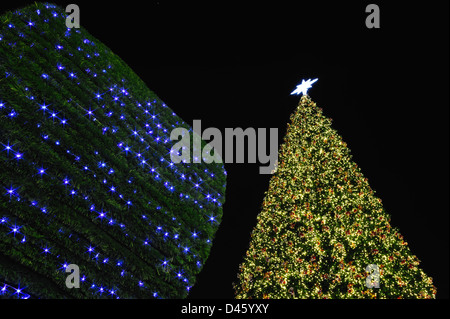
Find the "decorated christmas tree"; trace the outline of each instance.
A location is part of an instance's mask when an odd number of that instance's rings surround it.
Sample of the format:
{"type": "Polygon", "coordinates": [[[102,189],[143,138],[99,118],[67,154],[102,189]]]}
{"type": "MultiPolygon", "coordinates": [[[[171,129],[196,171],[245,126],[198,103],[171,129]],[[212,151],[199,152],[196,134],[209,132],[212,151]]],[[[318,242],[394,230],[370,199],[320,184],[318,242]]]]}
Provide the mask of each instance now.
{"type": "Polygon", "coordinates": [[[179,117],[113,52],[84,29],[67,27],[65,9],[49,4],[35,4],[0,16],[0,298],[185,298],[208,257],[215,234],[221,221],[226,179],[226,173],[222,164],[171,163],[171,130],[180,126],[192,132],[191,127],[179,117]],[[75,269],[71,264],[79,267],[79,289],[76,285],[75,269]],[[67,286],[68,271],[74,269],[74,276],[67,286]]]}
{"type": "Polygon", "coordinates": [[[251,235],[251,241],[235,285],[236,298],[435,298],[436,290],[432,283],[432,279],[419,268],[419,260],[412,253],[402,235],[390,223],[390,218],[359,168],[353,161],[348,147],[331,124],[331,119],[327,118],[306,93],[312,82],[302,82],[294,93],[304,93],[297,108],[291,116],[286,135],[279,151],[278,165],[270,181],[256,225],[251,235]]]}

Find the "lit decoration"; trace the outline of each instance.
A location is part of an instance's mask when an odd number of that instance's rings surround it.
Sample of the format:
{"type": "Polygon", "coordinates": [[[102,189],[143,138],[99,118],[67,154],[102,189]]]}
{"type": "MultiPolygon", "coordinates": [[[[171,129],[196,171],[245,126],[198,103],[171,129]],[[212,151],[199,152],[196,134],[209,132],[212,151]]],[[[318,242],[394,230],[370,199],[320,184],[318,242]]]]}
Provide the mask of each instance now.
{"type": "Polygon", "coordinates": [[[318,80],[317,78],[312,80],[310,79],[306,80],[302,80],[301,84],[297,85],[296,89],[292,92],[291,91],[291,95],[298,94],[308,95],[307,94],[308,89],[312,87],[312,83],[313,84],[318,80]]]}
{"type": "Polygon", "coordinates": [[[237,298],[269,299],[308,298],[316,299],[373,298],[387,299],[392,298],[435,298],[436,290],[431,279],[419,267],[419,260],[412,253],[399,231],[390,225],[390,218],[359,168],[353,161],[349,149],[336,130],[331,127],[331,119],[324,116],[321,109],[306,94],[301,97],[297,110],[291,115],[284,142],[280,147],[277,169],[270,181],[255,227],[252,232],[250,244],[239,270],[238,280],[234,286],[237,298]],[[367,288],[366,280],[370,275],[366,270],[368,265],[377,265],[379,269],[379,288],[367,288]]]}
{"type": "Polygon", "coordinates": [[[0,173],[0,203],[5,209],[0,214],[0,249],[13,263],[0,264],[0,298],[186,298],[209,254],[213,237],[221,222],[226,176],[223,164],[173,164],[170,159],[170,133],[172,128],[180,126],[193,130],[169,108],[118,58],[83,29],[66,29],[64,9],[48,4],[34,4],[19,11],[6,13],[1,19],[6,22],[0,30],[0,60],[16,61],[18,54],[24,63],[18,64],[1,63],[0,72],[5,75],[0,83],[0,92],[15,92],[0,96],[0,159],[2,166],[0,173]],[[70,264],[80,265],[81,289],[66,289],[64,285],[65,269],[70,264]],[[16,271],[26,264],[32,272],[16,271]]]}

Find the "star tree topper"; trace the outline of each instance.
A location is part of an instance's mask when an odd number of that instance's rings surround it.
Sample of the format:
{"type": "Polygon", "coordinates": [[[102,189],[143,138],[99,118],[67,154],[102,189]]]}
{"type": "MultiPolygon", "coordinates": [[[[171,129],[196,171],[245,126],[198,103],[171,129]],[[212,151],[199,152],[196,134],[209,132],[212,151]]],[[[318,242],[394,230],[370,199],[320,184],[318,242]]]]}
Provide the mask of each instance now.
{"type": "Polygon", "coordinates": [[[316,82],[319,79],[317,78],[313,80],[309,79],[307,81],[303,80],[302,80],[301,84],[297,85],[296,89],[290,94],[292,95],[297,94],[297,95],[301,93],[304,95],[307,95],[307,90],[312,87],[312,84],[316,82]]]}

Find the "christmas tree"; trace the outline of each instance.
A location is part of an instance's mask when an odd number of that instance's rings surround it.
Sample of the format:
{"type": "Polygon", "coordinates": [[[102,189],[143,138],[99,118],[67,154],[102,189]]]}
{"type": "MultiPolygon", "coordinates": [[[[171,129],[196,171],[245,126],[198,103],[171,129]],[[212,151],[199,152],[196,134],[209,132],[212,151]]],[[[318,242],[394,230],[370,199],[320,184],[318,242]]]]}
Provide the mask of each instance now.
{"type": "Polygon", "coordinates": [[[300,85],[297,91],[304,94],[291,118],[284,141],[280,148],[277,168],[272,177],[262,205],[262,210],[258,217],[244,261],[240,266],[239,280],[234,285],[236,298],[427,298],[435,298],[436,291],[431,279],[419,267],[419,260],[411,252],[407,243],[397,229],[390,225],[390,218],[359,168],[353,161],[347,145],[331,125],[331,119],[327,118],[306,93],[307,87],[304,91],[300,85]]]}
{"type": "Polygon", "coordinates": [[[0,298],[185,298],[208,257],[215,234],[221,221],[226,179],[226,173],[222,164],[173,164],[170,155],[173,143],[169,135],[174,128],[193,129],[178,116],[112,51],[82,28],[67,28],[65,8],[39,3],[2,15],[0,21],[0,298]],[[67,287],[66,281],[73,264],[79,267],[79,288],[67,287]]]}

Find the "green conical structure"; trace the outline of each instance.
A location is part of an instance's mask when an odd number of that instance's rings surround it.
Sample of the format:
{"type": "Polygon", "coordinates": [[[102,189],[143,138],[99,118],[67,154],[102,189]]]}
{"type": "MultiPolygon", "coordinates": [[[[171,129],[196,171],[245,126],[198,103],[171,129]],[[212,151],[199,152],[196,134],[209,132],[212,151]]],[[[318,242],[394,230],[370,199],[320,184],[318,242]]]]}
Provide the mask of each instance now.
{"type": "Polygon", "coordinates": [[[217,230],[222,218],[222,208],[225,198],[226,173],[222,164],[172,163],[170,133],[175,128],[192,129],[152,92],[145,84],[120,58],[83,28],[67,28],[65,9],[49,4],[35,4],[0,16],[0,298],[185,298],[207,260],[217,230]],[[74,269],[75,264],[79,269],[78,280],[74,269]],[[79,288],[70,288],[79,281],[79,288]]]}
{"type": "Polygon", "coordinates": [[[412,253],[399,231],[390,225],[390,218],[359,168],[353,161],[346,144],[331,125],[331,120],[325,116],[308,95],[304,95],[292,117],[279,152],[278,166],[270,181],[256,225],[251,235],[251,241],[235,285],[236,298],[435,298],[436,290],[432,283],[432,279],[419,268],[419,260],[412,253]]]}

